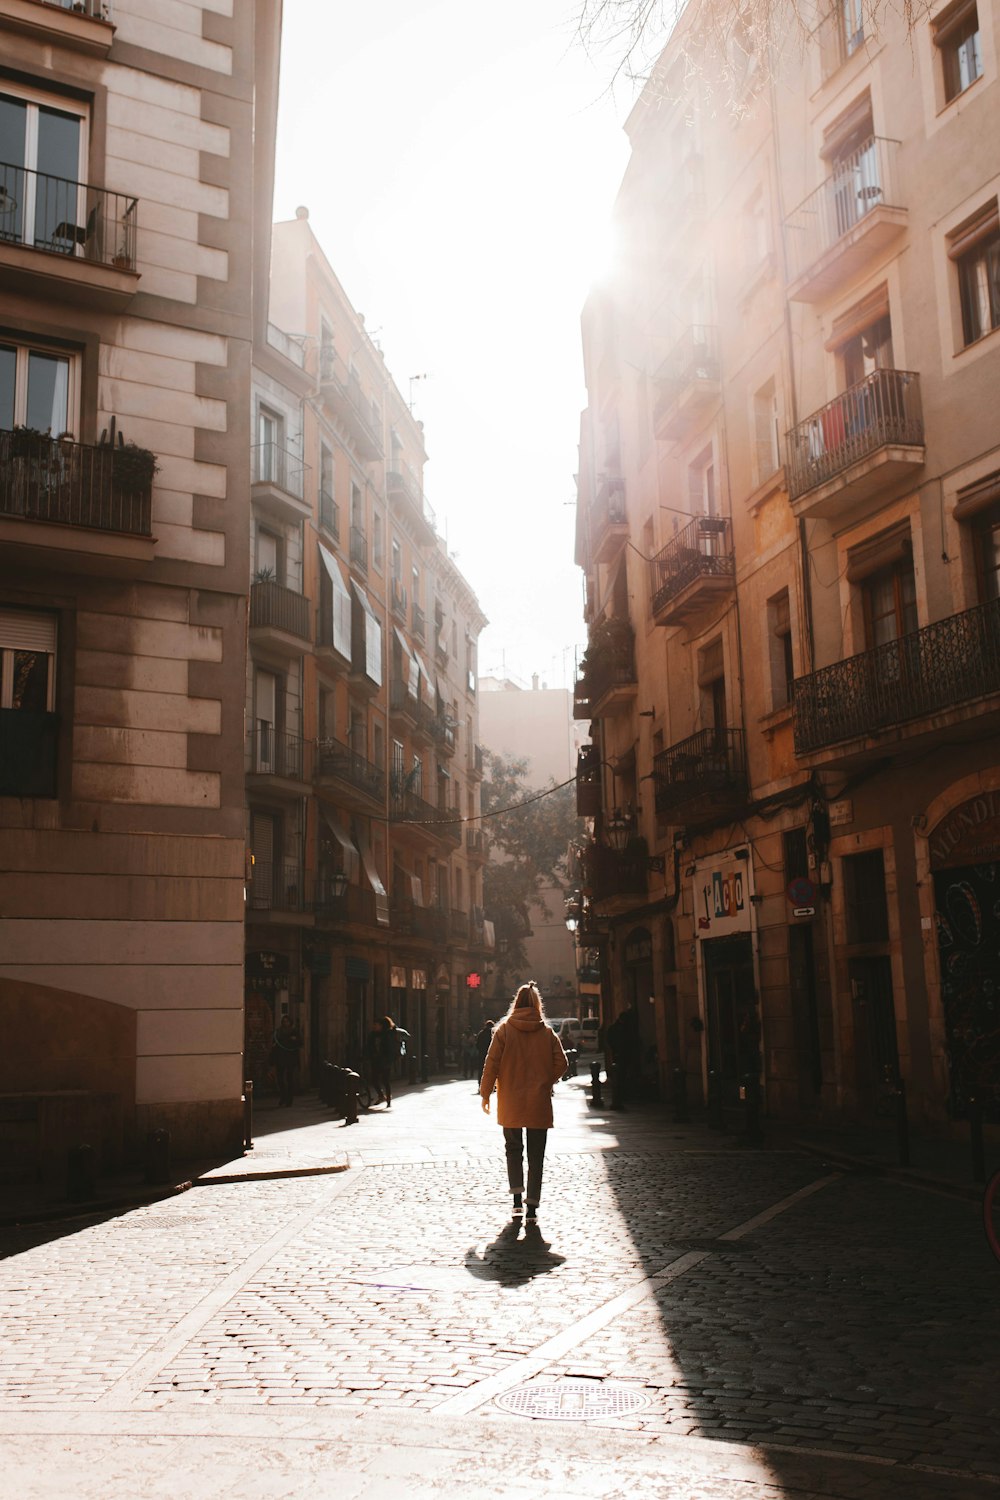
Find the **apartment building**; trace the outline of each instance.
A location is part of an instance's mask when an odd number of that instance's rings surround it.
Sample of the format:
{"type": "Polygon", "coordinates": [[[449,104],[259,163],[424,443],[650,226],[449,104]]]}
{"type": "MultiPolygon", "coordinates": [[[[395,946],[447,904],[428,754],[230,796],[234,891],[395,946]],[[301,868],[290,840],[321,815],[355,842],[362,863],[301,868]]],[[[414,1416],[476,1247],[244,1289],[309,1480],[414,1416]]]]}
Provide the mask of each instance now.
{"type": "Polygon", "coordinates": [[[255,260],[267,249],[281,7],[277,0],[243,4],[164,0],[154,10],[133,0],[2,0],[0,10],[0,1008],[5,1039],[0,1105],[9,1170],[28,1174],[65,1169],[65,1143],[91,1142],[110,1166],[154,1129],[169,1129],[174,1153],[237,1148],[242,1140],[243,718],[247,582],[248,404],[255,260]]]}
{"type": "Polygon", "coordinates": [[[857,5],[844,0],[817,14],[811,35],[762,65],[749,32],[733,27],[725,101],[701,93],[713,69],[696,67],[698,5],[688,7],[627,127],[633,153],[615,206],[625,269],[591,297],[583,316],[588,402],[581,429],[576,559],[585,571],[589,641],[574,712],[592,728],[578,773],[578,804],[594,831],[581,874],[581,940],[598,951],[617,1006],[637,1006],[648,1087],[669,1093],[679,1068],[690,1090],[722,1111],[761,1096],[768,1113],[789,1118],[868,1118],[893,1109],[904,1086],[911,1115],[947,1125],[981,1109],[998,1118],[1000,771],[1000,552],[1000,89],[997,82],[998,10],[989,0],[932,5],[907,35],[902,18],[886,12],[876,33],[857,5]]]}
{"type": "Polygon", "coordinates": [[[286,1012],[301,1026],[307,1075],[325,1061],[357,1063],[372,1018],[389,1012],[410,1031],[416,1065],[443,1066],[467,1022],[470,974],[482,971],[492,937],[482,911],[483,840],[478,821],[482,758],[477,743],[477,637],[486,622],[474,594],[448,553],[424,493],[425,446],[422,425],[413,416],[300,208],[294,220],[273,225],[269,328],[254,358],[251,571],[246,763],[249,870],[246,946],[246,1050],[248,1074],[262,1082],[275,1023],[286,1012]]]}

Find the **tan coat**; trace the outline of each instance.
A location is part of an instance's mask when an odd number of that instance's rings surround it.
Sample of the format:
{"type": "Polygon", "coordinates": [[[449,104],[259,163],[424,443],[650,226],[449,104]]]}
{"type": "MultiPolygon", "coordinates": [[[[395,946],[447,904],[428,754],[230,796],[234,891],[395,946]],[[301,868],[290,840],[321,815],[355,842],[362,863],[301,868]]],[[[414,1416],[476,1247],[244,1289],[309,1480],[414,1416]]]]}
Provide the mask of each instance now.
{"type": "Polygon", "coordinates": [[[510,1128],[549,1128],[553,1125],[552,1086],[565,1074],[566,1057],[558,1038],[549,1026],[539,1019],[533,1008],[524,1007],[496,1026],[482,1074],[480,1095],[488,1100],[496,1084],[498,1124],[510,1128]]]}

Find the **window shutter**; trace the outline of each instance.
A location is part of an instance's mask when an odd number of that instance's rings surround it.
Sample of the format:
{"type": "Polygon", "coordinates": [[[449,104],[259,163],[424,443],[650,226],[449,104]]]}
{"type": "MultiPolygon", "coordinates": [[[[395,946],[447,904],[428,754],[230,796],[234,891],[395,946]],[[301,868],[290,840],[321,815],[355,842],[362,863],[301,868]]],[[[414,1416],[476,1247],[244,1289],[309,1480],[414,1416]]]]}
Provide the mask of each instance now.
{"type": "Polygon", "coordinates": [[[55,654],[57,622],[54,615],[37,614],[19,610],[0,610],[0,647],[16,650],[37,651],[55,654]]]}

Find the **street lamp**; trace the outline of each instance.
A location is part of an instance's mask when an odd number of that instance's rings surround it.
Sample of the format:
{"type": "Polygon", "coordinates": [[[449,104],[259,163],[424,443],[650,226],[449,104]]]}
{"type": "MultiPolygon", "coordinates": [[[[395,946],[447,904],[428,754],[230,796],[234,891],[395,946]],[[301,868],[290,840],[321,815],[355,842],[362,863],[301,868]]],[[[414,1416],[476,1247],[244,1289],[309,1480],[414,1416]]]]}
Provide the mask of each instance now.
{"type": "Polygon", "coordinates": [[[636,823],[634,815],[616,807],[604,821],[604,833],[608,846],[617,853],[623,853],[635,831],[636,823]]]}

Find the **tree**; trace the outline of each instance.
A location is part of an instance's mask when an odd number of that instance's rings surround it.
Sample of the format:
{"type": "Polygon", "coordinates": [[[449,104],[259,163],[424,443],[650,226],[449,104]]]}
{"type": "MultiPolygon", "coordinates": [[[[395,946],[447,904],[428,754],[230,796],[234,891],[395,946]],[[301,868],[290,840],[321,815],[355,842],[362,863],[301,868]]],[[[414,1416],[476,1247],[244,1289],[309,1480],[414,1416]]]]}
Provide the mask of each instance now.
{"type": "Polygon", "coordinates": [[[526,783],[527,760],[515,757],[505,757],[484,749],[484,779],[480,795],[485,827],[495,850],[501,854],[485,867],[483,877],[484,909],[495,926],[497,941],[507,944],[502,968],[523,968],[526,962],[524,939],[531,935],[531,909],[538,903],[540,889],[546,882],[560,884],[566,879],[566,861],[570,843],[581,835],[582,825],[576,815],[574,785],[557,786],[552,780],[540,795],[526,783]]]}

